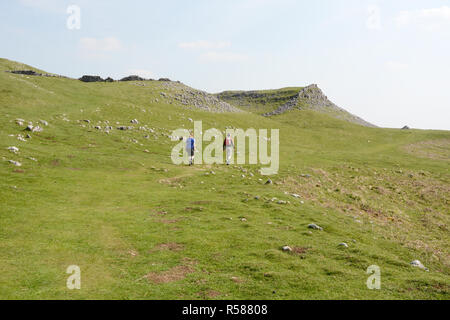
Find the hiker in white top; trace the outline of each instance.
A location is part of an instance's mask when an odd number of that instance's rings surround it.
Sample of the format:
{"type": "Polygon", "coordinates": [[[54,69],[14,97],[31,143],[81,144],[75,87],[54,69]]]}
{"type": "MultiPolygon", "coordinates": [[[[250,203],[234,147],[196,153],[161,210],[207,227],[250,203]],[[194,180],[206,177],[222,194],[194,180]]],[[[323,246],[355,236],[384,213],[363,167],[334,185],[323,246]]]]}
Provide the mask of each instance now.
{"type": "Polygon", "coordinates": [[[226,150],[226,164],[229,165],[230,165],[230,161],[233,155],[234,148],[234,144],[233,139],[232,139],[230,134],[227,134],[227,136],[224,141],[223,145],[223,149],[226,150]]]}

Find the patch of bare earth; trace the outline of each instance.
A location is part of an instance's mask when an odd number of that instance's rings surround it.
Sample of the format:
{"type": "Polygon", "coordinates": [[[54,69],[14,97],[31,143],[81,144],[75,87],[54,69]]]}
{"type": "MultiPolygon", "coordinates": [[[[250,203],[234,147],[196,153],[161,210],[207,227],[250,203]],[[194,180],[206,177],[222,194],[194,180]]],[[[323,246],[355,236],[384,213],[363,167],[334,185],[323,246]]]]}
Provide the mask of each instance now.
{"type": "Polygon", "coordinates": [[[157,181],[160,182],[158,183],[174,186],[182,186],[183,179],[193,175],[191,173],[187,173],[187,174],[172,177],[168,178],[163,178],[157,181]]]}
{"type": "Polygon", "coordinates": [[[182,265],[176,266],[166,271],[162,272],[152,272],[143,277],[147,279],[147,280],[151,282],[156,284],[169,283],[177,281],[183,280],[187,275],[196,272],[194,267],[196,263],[194,260],[189,259],[185,258],[182,265]]]}
{"type": "Polygon", "coordinates": [[[294,247],[292,250],[293,253],[298,255],[303,256],[308,252],[309,248],[303,247],[294,247]]]}
{"type": "Polygon", "coordinates": [[[200,297],[204,299],[208,298],[212,299],[217,297],[221,295],[221,293],[217,291],[213,290],[206,290],[208,291],[204,291],[197,293],[200,297]]]}

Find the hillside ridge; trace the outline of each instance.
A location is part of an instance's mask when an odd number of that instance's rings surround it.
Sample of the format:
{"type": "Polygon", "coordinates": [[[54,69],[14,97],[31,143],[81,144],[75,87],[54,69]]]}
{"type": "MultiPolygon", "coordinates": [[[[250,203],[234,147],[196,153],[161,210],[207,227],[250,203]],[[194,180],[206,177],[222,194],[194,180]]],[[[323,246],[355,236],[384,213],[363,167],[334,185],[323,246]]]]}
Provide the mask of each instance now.
{"type": "Polygon", "coordinates": [[[274,90],[246,91],[225,91],[217,94],[218,97],[230,103],[233,103],[239,107],[246,108],[256,113],[266,117],[277,116],[294,109],[303,110],[310,110],[326,114],[335,118],[368,127],[376,127],[376,126],[355,115],[354,115],[330,101],[317,84],[313,84],[303,87],[291,87],[274,90]]]}
{"type": "MultiPolygon", "coordinates": [[[[335,118],[369,127],[377,127],[331,102],[318,86],[317,84],[312,84],[305,87],[296,87],[273,90],[247,91],[227,91],[217,94],[211,94],[204,91],[195,89],[183,84],[179,81],[172,81],[167,78],[161,78],[158,80],[146,79],[133,75],[117,80],[121,82],[135,81],[139,82],[152,81],[157,81],[169,84],[165,87],[169,90],[174,89],[180,91],[176,93],[161,94],[163,98],[169,99],[171,103],[175,102],[187,106],[193,106],[205,111],[216,112],[241,112],[246,107],[242,103],[243,100],[255,104],[257,107],[255,111],[266,117],[280,115],[292,109],[307,110],[311,110],[327,114],[335,118]],[[265,107],[268,104],[274,107],[269,110],[265,110],[261,113],[259,112],[262,104],[265,107]],[[266,103],[268,98],[270,103],[266,103]]],[[[15,62],[5,59],[0,60],[6,62],[1,65],[8,68],[4,72],[28,76],[55,77],[71,79],[61,75],[46,73],[22,63],[15,62]]],[[[77,80],[88,83],[105,82],[118,82],[110,78],[104,79],[98,76],[85,75],[77,80]]]]}
{"type": "MultiPolygon", "coordinates": [[[[350,113],[344,109],[339,107],[328,99],[328,98],[318,86],[317,84],[312,84],[303,88],[302,88],[298,94],[286,103],[282,105],[274,111],[267,113],[263,114],[263,116],[272,116],[281,114],[290,110],[296,107],[300,109],[305,108],[304,104],[317,111],[321,111],[325,112],[329,111],[333,111],[341,113],[342,119],[359,124],[364,126],[373,127],[377,127],[361,118],[350,113]]],[[[338,114],[336,117],[340,118],[338,114]]]]}

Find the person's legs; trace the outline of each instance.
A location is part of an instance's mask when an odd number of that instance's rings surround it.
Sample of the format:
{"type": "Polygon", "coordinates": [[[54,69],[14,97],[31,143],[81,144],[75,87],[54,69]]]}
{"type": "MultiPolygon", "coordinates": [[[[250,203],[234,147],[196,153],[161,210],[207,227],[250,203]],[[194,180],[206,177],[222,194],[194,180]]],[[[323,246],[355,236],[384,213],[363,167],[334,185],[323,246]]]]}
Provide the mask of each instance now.
{"type": "Polygon", "coordinates": [[[231,147],[226,147],[226,162],[228,166],[230,163],[230,162],[232,155],[233,148],[231,147]]]}
{"type": "Polygon", "coordinates": [[[191,153],[189,148],[186,148],[186,155],[188,159],[189,165],[191,164],[191,153]]]}
{"type": "Polygon", "coordinates": [[[193,163],[194,155],[194,149],[191,149],[190,156],[190,165],[194,164],[193,163]]]}

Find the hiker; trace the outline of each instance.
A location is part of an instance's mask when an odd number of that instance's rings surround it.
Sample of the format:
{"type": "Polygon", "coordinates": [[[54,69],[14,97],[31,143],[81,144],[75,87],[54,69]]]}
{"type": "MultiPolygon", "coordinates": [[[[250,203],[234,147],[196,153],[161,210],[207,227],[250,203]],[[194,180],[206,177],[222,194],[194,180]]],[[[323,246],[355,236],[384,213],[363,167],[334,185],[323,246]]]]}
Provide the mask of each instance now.
{"type": "Polygon", "coordinates": [[[228,133],[223,143],[223,149],[226,150],[226,164],[229,165],[230,165],[230,161],[232,156],[233,156],[234,144],[233,139],[232,139],[230,134],[228,133]]]}
{"type": "Polygon", "coordinates": [[[189,161],[189,166],[193,165],[193,162],[195,150],[195,141],[193,131],[192,133],[191,131],[190,136],[186,141],[186,150],[188,155],[189,161]]]}

